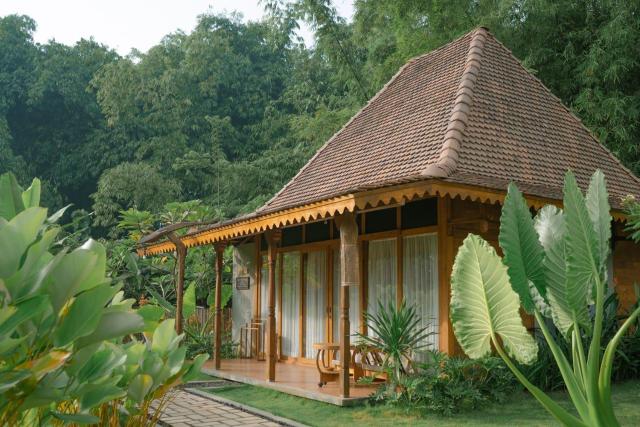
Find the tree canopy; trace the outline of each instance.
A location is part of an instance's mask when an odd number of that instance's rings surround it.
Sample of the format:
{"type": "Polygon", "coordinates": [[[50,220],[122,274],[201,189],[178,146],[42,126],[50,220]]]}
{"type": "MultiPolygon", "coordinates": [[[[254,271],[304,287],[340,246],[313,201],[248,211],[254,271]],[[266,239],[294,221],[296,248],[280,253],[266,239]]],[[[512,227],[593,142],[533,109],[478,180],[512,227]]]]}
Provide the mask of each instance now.
{"type": "Polygon", "coordinates": [[[329,0],[263,1],[267,14],[261,22],[244,22],[238,14],[200,16],[192,33],[174,32],[147,52],[134,52],[124,57],[95,40],[82,40],[71,47],[54,42],[39,44],[32,39],[37,24],[29,17],[12,15],[0,18],[0,172],[13,171],[24,184],[31,175],[43,178],[43,203],[55,208],[71,202],[76,208],[95,211],[94,222],[99,232],[117,223],[119,211],[131,208],[156,211],[170,201],[200,200],[219,216],[230,217],[258,208],[292,177],[310,156],[410,58],[443,45],[478,26],[487,26],[544,84],[582,119],[586,126],[636,174],[640,173],[640,3],[617,0],[572,1],[568,0],[468,1],[355,0],[353,20],[341,19],[329,0]],[[315,34],[315,45],[307,48],[295,31],[301,21],[309,22],[315,34]]]}

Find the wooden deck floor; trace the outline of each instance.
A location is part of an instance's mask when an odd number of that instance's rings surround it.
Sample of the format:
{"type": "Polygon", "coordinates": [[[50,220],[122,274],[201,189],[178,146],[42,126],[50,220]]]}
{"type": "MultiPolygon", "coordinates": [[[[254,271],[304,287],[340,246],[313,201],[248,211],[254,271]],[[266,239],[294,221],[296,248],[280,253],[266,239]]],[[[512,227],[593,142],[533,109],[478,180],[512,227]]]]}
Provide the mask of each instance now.
{"type": "Polygon", "coordinates": [[[356,386],[352,381],[350,391],[351,398],[340,398],[338,382],[331,382],[321,388],[318,385],[318,372],[315,366],[311,366],[299,364],[276,363],[276,382],[266,382],[266,362],[261,362],[250,359],[231,359],[222,361],[221,370],[216,370],[211,361],[206,362],[202,370],[206,374],[230,380],[264,387],[305,398],[321,401],[341,406],[350,406],[364,402],[368,396],[376,390],[374,386],[356,386]]]}

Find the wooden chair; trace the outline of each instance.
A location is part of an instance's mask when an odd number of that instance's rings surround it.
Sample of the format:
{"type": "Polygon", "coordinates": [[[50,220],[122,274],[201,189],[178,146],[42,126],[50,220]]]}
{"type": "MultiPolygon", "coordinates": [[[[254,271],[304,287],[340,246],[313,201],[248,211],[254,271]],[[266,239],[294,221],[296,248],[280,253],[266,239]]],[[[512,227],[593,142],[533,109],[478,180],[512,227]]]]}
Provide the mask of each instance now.
{"type": "MultiPolygon", "coordinates": [[[[318,386],[321,387],[331,381],[338,381],[340,370],[339,352],[340,348],[339,344],[329,343],[316,343],[312,346],[316,352],[316,364],[319,374],[319,379],[318,386]]],[[[357,362],[359,351],[357,347],[351,345],[350,352],[350,375],[356,381],[364,375],[361,366],[357,362]]]]}

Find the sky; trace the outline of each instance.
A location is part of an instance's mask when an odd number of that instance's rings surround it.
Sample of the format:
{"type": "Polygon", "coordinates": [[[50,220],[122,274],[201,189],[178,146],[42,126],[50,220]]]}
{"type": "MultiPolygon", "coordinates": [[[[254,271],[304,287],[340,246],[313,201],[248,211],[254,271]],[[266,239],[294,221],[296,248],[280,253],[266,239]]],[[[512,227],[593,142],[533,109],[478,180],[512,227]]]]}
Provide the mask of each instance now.
{"type": "MultiPolygon", "coordinates": [[[[258,0],[73,0],[0,0],[0,16],[11,14],[24,14],[34,19],[38,26],[34,37],[36,42],[45,43],[53,38],[58,42],[71,45],[80,39],[93,36],[95,40],[117,50],[122,55],[128,54],[133,47],[144,52],[160,41],[162,37],[179,29],[189,33],[195,26],[198,15],[211,11],[215,13],[237,11],[243,14],[245,20],[257,21],[263,16],[264,11],[258,0]]],[[[334,4],[340,15],[350,19],[353,13],[353,0],[334,0],[334,4]]],[[[313,42],[311,31],[307,28],[301,28],[300,34],[310,46],[313,42]]]]}

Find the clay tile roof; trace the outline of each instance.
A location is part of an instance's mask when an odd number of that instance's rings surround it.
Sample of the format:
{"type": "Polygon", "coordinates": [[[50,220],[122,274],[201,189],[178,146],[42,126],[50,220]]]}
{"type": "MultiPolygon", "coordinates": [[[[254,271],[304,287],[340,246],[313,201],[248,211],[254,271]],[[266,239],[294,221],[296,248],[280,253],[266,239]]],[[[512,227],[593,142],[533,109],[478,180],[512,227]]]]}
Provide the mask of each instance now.
{"type": "Polygon", "coordinates": [[[560,200],[563,176],[567,169],[573,170],[581,186],[585,187],[595,169],[601,169],[606,175],[613,205],[618,208],[620,197],[629,194],[640,196],[640,181],[603,147],[571,112],[499,42],[485,28],[480,28],[438,49],[411,60],[384,86],[382,90],[318,151],[290,182],[255,214],[260,214],[302,205],[356,191],[423,179],[436,178],[455,183],[475,185],[504,191],[509,181],[515,181],[525,193],[560,200]]]}

